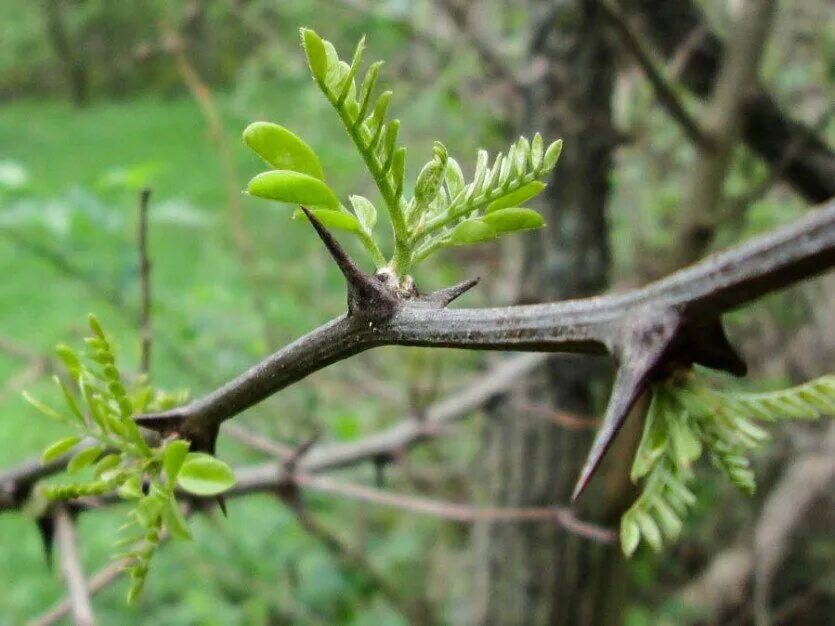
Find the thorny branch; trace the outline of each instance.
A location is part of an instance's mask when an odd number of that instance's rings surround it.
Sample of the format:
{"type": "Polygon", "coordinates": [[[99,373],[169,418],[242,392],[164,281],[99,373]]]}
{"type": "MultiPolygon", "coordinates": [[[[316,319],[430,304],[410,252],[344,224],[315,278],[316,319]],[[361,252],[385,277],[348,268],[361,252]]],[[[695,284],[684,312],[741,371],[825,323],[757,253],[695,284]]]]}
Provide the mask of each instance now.
{"type": "Polygon", "coordinates": [[[699,364],[743,376],[747,367],[727,339],[721,321],[722,314],[785,286],[830,269],[835,262],[835,200],[791,225],[776,230],[723,253],[717,254],[642,288],[623,293],[553,303],[496,308],[450,309],[446,305],[475,284],[471,282],[427,295],[404,298],[374,276],[364,274],[329,233],[311,214],[311,221],[345,277],[348,285],[348,312],[286,346],[231,381],[193,403],[168,412],[138,416],[138,423],[164,433],[176,432],[192,441],[195,448],[212,452],[220,424],[315,371],[367,349],[385,345],[397,345],[542,352],[610,353],[618,363],[619,371],[606,413],[574,493],[575,497],[584,489],[636,400],[652,381],[677,367],[699,364]]]}

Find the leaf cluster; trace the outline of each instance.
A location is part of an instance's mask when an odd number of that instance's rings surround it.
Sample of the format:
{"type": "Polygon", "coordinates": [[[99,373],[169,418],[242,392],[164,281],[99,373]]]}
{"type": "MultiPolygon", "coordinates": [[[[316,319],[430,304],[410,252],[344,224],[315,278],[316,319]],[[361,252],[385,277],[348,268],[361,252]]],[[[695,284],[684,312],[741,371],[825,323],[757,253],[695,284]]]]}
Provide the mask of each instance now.
{"type": "MultiPolygon", "coordinates": [[[[302,42],[313,79],[336,112],[376,184],[391,223],[394,239],[394,255],[387,261],[373,237],[378,211],[372,201],[362,196],[349,196],[351,209],[344,207],[325,181],[321,165],[314,151],[292,132],[276,124],[256,122],[244,131],[244,141],[274,169],[254,177],[247,187],[250,195],[307,206],[325,226],[356,234],[378,268],[386,267],[403,279],[419,263],[439,249],[488,241],[507,233],[538,228],[545,225],[540,214],[522,205],[545,189],[544,179],[556,165],[562,146],[561,140],[546,146],[538,133],[530,141],[522,136],[504,153],[491,158],[487,151],[479,150],[473,179],[467,183],[461,168],[442,143],[435,141],[432,159],[424,165],[415,181],[413,197],[406,198],[406,148],[398,144],[400,120],[387,118],[392,92],[385,91],[375,98],[374,93],[382,62],[372,63],[358,84],[365,46],[364,38],[357,45],[350,64],[340,59],[333,45],[308,29],[301,29],[302,42]]],[[[293,216],[301,218],[299,210],[293,216]]]]}
{"type": "Polygon", "coordinates": [[[58,347],[58,355],[65,367],[71,385],[55,377],[65,402],[65,410],[59,411],[26,394],[26,399],[43,413],[72,427],[77,433],[52,443],[42,454],[45,463],[72,452],[66,471],[75,477],[73,482],[42,485],[38,492],[48,500],[67,500],[115,492],[132,504],[117,547],[130,547],[118,557],[130,559],[129,572],[132,582],[127,599],[132,602],[143,587],[151,560],[165,528],[174,537],[189,539],[190,534],[175,494],[175,487],[195,495],[214,495],[234,485],[234,475],[226,464],[209,455],[189,451],[189,441],[172,438],[155,445],[149,443],[132,418],[135,414],[151,410],[163,410],[182,403],[185,394],[168,394],[154,390],[143,376],[128,387],[117,366],[114,346],[94,316],[88,319],[92,335],[85,339],[86,349],[83,355],[64,345],[58,347]]]}
{"type": "Polygon", "coordinates": [[[631,471],[632,482],[644,481],[642,493],[621,519],[621,544],[625,555],[632,556],[642,539],[657,551],[661,550],[664,540],[676,541],[682,529],[682,518],[697,499],[687,485],[694,479],[693,464],[706,452],[713,465],[744,493],[753,494],[755,487],[755,478],[748,455],[762,446],[769,435],[756,421],[774,422],[791,419],[815,419],[823,415],[835,415],[835,375],[828,375],[798,386],[768,393],[741,393],[711,389],[691,372],[677,375],[655,386],[642,437],[631,471]]]}

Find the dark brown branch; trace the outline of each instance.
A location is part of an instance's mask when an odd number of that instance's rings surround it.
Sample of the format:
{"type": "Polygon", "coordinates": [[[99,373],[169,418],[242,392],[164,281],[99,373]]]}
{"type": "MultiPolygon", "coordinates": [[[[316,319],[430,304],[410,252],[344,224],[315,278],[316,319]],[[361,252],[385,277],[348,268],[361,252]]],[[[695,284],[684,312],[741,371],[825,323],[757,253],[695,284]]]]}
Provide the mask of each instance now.
{"type": "Polygon", "coordinates": [[[55,531],[61,558],[61,567],[65,582],[67,586],[70,609],[74,623],[79,626],[94,626],[95,620],[79,555],[77,549],[76,535],[73,520],[65,507],[57,506],[55,512],[55,531]]]}
{"type": "Polygon", "coordinates": [[[713,321],[725,312],[799,280],[828,270],[835,262],[835,201],[794,224],[712,257],[640,289],[621,294],[554,303],[497,308],[455,310],[430,306],[419,298],[401,300],[396,312],[369,310],[360,315],[342,315],[282,349],[227,384],[191,404],[170,412],[139,417],[139,423],[160,430],[179,430],[186,436],[208,436],[219,424],[291,384],[332,363],[379,345],[403,345],[479,349],[593,353],[619,353],[629,328],[647,317],[639,311],[656,317],[671,309],[679,312],[684,320],[683,329],[713,321]]]}
{"type": "Polygon", "coordinates": [[[148,252],[147,236],[148,232],[148,208],[151,190],[147,188],[140,192],[137,235],[140,277],[140,335],[141,343],[140,372],[147,375],[150,371],[152,340],[151,313],[151,264],[148,252]]]}
{"type": "Polygon", "coordinates": [[[692,116],[676,93],[674,86],[656,65],[650,53],[645,47],[629,23],[627,17],[610,2],[607,0],[599,3],[602,12],[616,32],[625,46],[635,59],[655,92],[657,98],[694,144],[707,148],[711,146],[712,139],[704,133],[697,120],[692,116]]]}
{"type": "MultiPolygon", "coordinates": [[[[835,196],[835,152],[810,129],[786,116],[772,97],[761,87],[746,95],[743,107],[743,137],[749,146],[772,166],[784,160],[791,147],[799,137],[802,147],[789,159],[781,177],[811,202],[824,202],[835,196]]],[[[674,57],[685,42],[693,42],[681,71],[681,83],[698,95],[705,96],[709,94],[718,75],[725,44],[710,29],[696,3],[691,0],[619,0],[632,13],[640,14],[646,24],[646,33],[660,53],[668,58],[674,57]]]]}

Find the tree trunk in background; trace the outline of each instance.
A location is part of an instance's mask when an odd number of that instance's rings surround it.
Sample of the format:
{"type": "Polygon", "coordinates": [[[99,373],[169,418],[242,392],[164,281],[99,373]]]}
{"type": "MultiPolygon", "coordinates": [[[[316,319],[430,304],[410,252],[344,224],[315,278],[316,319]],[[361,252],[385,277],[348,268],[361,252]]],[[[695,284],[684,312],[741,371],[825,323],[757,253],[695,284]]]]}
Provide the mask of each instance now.
{"type": "MultiPolygon", "coordinates": [[[[546,60],[547,73],[530,92],[527,131],[541,130],[547,139],[564,138],[564,152],[546,193],[544,212],[548,227],[526,239],[520,300],[528,303],[598,294],[606,288],[610,263],[605,212],[614,139],[610,107],[615,75],[613,47],[593,0],[563,0],[554,14],[552,1],[539,3],[554,21],[547,35],[534,42],[533,56],[546,60]]],[[[498,524],[475,528],[474,563],[477,584],[475,624],[614,625],[621,621],[625,582],[621,558],[616,546],[599,546],[554,526],[531,524],[498,524]]],[[[484,433],[482,473],[487,498],[498,505],[516,507],[566,504],[593,435],[590,431],[569,430],[548,420],[525,414],[521,407],[530,403],[585,415],[593,413],[593,385],[606,385],[607,364],[601,359],[556,357],[518,391],[498,402],[488,413],[484,433]]],[[[614,519],[620,511],[590,513],[594,520],[614,519]]],[[[585,494],[583,502],[594,502],[594,494],[585,494]]],[[[606,505],[621,506],[616,497],[606,505]]],[[[601,475],[594,488],[606,482],[601,475]]]]}
{"type": "Polygon", "coordinates": [[[43,4],[49,40],[64,70],[71,101],[75,106],[83,106],[87,104],[89,99],[89,85],[87,68],[74,47],[65,22],[63,0],[44,0],[43,4]]]}

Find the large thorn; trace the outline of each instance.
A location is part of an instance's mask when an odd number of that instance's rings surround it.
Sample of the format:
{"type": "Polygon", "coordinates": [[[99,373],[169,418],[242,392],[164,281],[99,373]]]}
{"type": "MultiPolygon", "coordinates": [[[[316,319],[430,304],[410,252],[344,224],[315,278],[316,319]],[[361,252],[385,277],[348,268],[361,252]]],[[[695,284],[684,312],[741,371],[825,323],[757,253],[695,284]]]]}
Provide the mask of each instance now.
{"type": "Polygon", "coordinates": [[[678,313],[670,311],[660,317],[649,320],[638,320],[636,324],[626,327],[620,348],[619,367],[604,418],[589,452],[572,495],[573,501],[584,491],[625,421],[629,412],[657,373],[665,364],[682,326],[682,320],[678,313]]]}
{"type": "Polygon", "coordinates": [[[446,308],[449,304],[479,283],[480,277],[464,281],[452,286],[432,292],[422,297],[424,300],[441,308],[446,308]]]}
{"type": "Polygon", "coordinates": [[[373,312],[378,315],[394,312],[399,304],[397,296],[390,291],[380,280],[362,271],[356,263],[333,236],[315,216],[311,211],[302,205],[301,209],[305,214],[346,279],[348,287],[348,303],[349,313],[373,312]]]}

